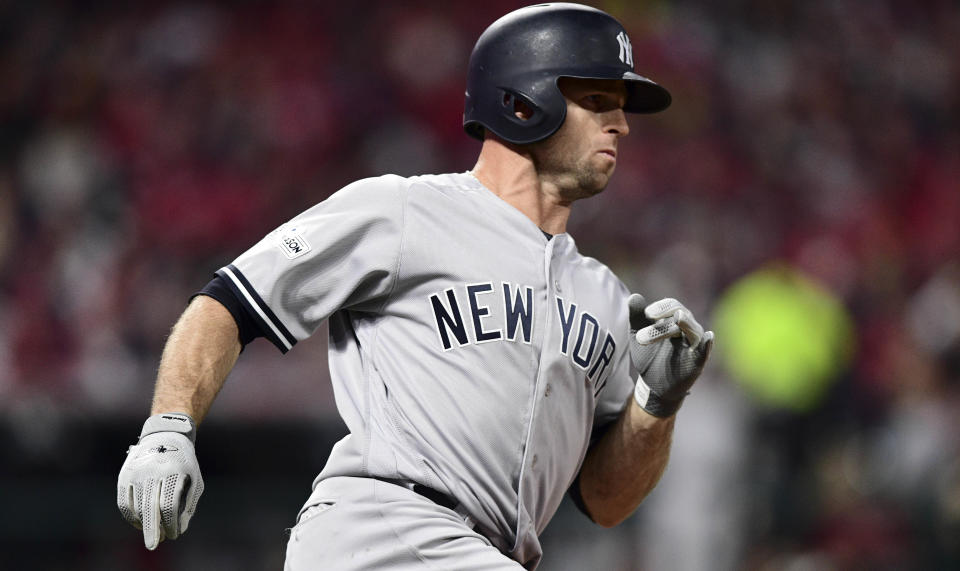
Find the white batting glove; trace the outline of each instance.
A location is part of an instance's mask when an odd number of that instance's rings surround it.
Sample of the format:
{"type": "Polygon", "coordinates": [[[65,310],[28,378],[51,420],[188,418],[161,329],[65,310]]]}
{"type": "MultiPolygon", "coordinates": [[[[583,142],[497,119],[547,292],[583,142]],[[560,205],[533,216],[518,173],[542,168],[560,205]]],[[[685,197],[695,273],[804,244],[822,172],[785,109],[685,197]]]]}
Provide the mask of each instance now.
{"type": "Polygon", "coordinates": [[[138,443],[129,447],[126,459],[119,474],[117,486],[117,504],[123,516],[132,526],[143,530],[144,545],[152,551],[164,539],[175,539],[186,530],[204,486],[194,448],[196,426],[188,415],[176,413],[165,413],[151,416],[144,424],[138,443]]]}
{"type": "Polygon", "coordinates": [[[640,373],[635,389],[634,396],[638,404],[647,412],[658,417],[668,417],[676,413],[689,390],[702,371],[713,345],[714,332],[704,330],[688,309],[675,299],[666,298],[647,305],[642,295],[632,294],[628,300],[632,336],[630,343],[631,362],[640,373]]]}

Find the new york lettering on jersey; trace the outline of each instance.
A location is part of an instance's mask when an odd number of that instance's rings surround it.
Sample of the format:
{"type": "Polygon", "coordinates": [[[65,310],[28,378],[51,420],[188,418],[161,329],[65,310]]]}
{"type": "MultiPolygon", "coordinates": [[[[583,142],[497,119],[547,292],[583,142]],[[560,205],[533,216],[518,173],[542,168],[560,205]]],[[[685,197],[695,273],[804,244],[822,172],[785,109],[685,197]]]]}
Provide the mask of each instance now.
{"type": "MultiPolygon", "coordinates": [[[[435,323],[440,348],[445,351],[472,344],[500,341],[531,343],[535,309],[533,287],[503,282],[496,288],[493,281],[452,287],[428,296],[435,323]]],[[[554,296],[555,314],[559,327],[553,329],[561,336],[557,345],[573,364],[587,372],[587,377],[595,383],[595,392],[599,392],[605,382],[604,375],[616,351],[616,343],[612,334],[590,312],[580,309],[576,303],[567,301],[559,296],[554,296]]]]}

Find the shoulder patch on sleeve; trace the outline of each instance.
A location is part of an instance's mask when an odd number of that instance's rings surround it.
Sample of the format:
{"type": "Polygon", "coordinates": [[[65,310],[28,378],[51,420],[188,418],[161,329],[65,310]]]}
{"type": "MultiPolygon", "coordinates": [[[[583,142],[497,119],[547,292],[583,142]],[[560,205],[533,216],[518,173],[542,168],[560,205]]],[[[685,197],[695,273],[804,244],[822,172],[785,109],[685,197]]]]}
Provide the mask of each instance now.
{"type": "Polygon", "coordinates": [[[285,226],[280,228],[273,233],[276,244],[287,258],[292,260],[308,253],[311,249],[310,245],[303,234],[298,227],[289,227],[285,226]]]}

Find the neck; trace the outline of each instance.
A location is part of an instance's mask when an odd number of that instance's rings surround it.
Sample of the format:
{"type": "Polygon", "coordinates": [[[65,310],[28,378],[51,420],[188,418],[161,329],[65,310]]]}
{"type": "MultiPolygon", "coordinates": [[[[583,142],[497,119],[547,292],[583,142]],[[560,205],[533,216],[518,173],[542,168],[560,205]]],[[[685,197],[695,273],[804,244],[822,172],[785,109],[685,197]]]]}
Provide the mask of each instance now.
{"type": "Polygon", "coordinates": [[[476,164],[472,171],[475,177],[486,187],[503,200],[524,214],[541,229],[551,234],[558,234],[566,231],[566,226],[571,211],[572,201],[561,199],[560,188],[538,173],[534,160],[523,148],[494,139],[488,138],[484,142],[476,164]]]}

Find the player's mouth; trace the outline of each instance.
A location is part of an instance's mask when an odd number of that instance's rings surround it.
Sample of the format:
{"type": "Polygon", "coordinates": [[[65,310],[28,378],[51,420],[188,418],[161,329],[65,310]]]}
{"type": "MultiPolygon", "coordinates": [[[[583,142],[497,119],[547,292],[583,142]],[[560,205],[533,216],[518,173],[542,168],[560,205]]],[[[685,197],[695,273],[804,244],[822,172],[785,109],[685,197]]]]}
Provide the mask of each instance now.
{"type": "Polygon", "coordinates": [[[609,156],[614,160],[616,160],[616,151],[612,149],[603,149],[598,152],[602,154],[609,156]]]}

